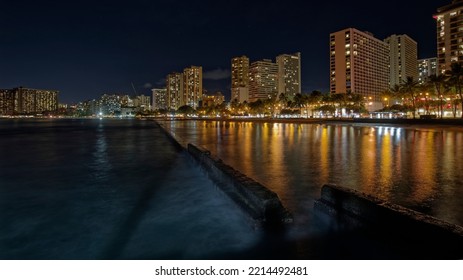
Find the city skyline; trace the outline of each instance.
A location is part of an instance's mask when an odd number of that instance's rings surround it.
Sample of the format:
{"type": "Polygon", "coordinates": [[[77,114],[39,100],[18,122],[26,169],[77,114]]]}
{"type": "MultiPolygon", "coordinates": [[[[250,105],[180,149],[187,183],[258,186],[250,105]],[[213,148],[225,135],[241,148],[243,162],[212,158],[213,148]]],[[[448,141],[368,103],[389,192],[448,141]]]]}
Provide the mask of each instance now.
{"type": "Polygon", "coordinates": [[[418,42],[418,58],[436,57],[436,21],[432,17],[439,7],[449,4],[451,0],[443,0],[432,3],[416,1],[389,1],[367,13],[363,12],[372,4],[364,0],[346,4],[341,1],[332,1],[328,3],[306,3],[302,1],[262,1],[225,3],[208,1],[193,3],[178,1],[174,3],[150,3],[143,1],[136,1],[129,6],[120,2],[83,3],[72,7],[65,3],[54,5],[50,3],[6,3],[1,15],[3,28],[0,56],[3,66],[0,75],[0,88],[12,88],[22,86],[32,88],[55,88],[60,91],[60,102],[72,103],[97,97],[106,92],[124,92],[150,95],[151,89],[162,87],[167,74],[192,65],[203,66],[204,88],[211,92],[222,91],[228,101],[230,97],[230,58],[245,55],[252,61],[274,58],[275,54],[302,52],[302,93],[314,90],[329,91],[329,34],[350,27],[370,32],[382,40],[393,34],[406,34],[418,42]],[[13,20],[20,12],[22,16],[20,21],[13,20]]]}

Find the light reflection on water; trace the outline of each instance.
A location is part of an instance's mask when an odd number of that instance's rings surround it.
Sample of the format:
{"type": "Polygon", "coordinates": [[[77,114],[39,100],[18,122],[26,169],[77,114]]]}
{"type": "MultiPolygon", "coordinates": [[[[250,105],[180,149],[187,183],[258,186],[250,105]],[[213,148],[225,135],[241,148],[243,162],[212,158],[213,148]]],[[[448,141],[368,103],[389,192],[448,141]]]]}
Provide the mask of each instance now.
{"type": "Polygon", "coordinates": [[[303,226],[310,223],[310,212],[313,205],[313,200],[319,197],[321,186],[326,183],[333,183],[368,193],[378,197],[463,226],[463,171],[463,130],[458,128],[434,127],[426,128],[373,125],[277,123],[230,122],[224,121],[178,121],[168,124],[174,132],[186,140],[202,145],[230,165],[267,186],[278,194],[285,205],[295,214],[296,222],[303,226]]]}

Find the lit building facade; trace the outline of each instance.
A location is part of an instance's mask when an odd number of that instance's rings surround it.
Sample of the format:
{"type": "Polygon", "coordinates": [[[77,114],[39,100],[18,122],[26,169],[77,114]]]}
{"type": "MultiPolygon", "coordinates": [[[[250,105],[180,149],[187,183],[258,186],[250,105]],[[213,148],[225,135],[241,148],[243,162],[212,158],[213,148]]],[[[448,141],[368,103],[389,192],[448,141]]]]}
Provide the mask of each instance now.
{"type": "Polygon", "coordinates": [[[10,116],[15,114],[15,91],[11,89],[0,89],[0,115],[1,115],[5,116],[10,115],[10,116]]]}
{"type": "Polygon", "coordinates": [[[81,102],[78,103],[76,107],[76,111],[78,115],[83,116],[95,116],[99,115],[100,111],[100,100],[92,99],[94,100],[89,100],[81,102]]]}
{"type": "Polygon", "coordinates": [[[437,50],[438,70],[442,73],[450,69],[451,62],[463,62],[463,0],[455,0],[450,4],[438,9],[434,17],[437,23],[437,50]]]}
{"type": "Polygon", "coordinates": [[[167,105],[167,109],[172,110],[176,110],[180,107],[186,103],[184,103],[183,88],[183,74],[181,73],[174,73],[176,72],[169,74],[166,79],[166,91],[167,105]]]}
{"type": "Polygon", "coordinates": [[[299,52],[292,54],[282,54],[276,57],[276,62],[278,66],[278,94],[284,93],[289,97],[294,97],[297,93],[301,93],[301,54],[299,52]]]}
{"type": "Polygon", "coordinates": [[[419,77],[418,72],[417,43],[407,35],[394,35],[396,34],[390,36],[384,40],[389,46],[390,72],[390,87],[394,87],[395,85],[399,85],[405,81],[406,81],[407,77],[412,77],[414,81],[417,81],[419,77]]]}
{"type": "Polygon", "coordinates": [[[21,114],[28,115],[41,114],[49,112],[56,112],[58,109],[58,91],[54,90],[33,89],[20,87],[18,88],[0,90],[0,115],[14,115],[21,114]]]}
{"type": "Polygon", "coordinates": [[[167,89],[163,88],[161,89],[152,89],[152,109],[155,110],[167,110],[168,108],[167,89]]]}
{"type": "Polygon", "coordinates": [[[438,75],[437,58],[433,58],[419,59],[418,62],[418,80],[421,84],[425,83],[428,77],[432,75],[438,75]]]}
{"type": "Polygon", "coordinates": [[[202,106],[205,107],[210,107],[220,105],[225,101],[225,98],[223,94],[219,91],[211,95],[203,95],[202,102],[202,106]]]}
{"type": "Polygon", "coordinates": [[[249,101],[252,102],[256,101],[260,99],[267,99],[273,96],[278,95],[278,65],[275,63],[268,59],[265,59],[261,61],[252,62],[250,66],[249,91],[249,101]]]}
{"type": "Polygon", "coordinates": [[[121,112],[123,95],[115,94],[103,94],[100,98],[100,110],[98,114],[106,116],[110,116],[119,115],[121,112]]]}
{"type": "Polygon", "coordinates": [[[137,95],[139,96],[135,96],[133,100],[134,107],[136,108],[136,111],[150,111],[151,109],[151,97],[146,95],[137,95]]]}
{"type": "Polygon", "coordinates": [[[231,59],[231,100],[236,100],[240,103],[247,101],[249,101],[249,67],[250,65],[249,58],[245,56],[236,57],[231,59]]]}
{"type": "Polygon", "coordinates": [[[389,49],[388,44],[376,38],[371,34],[366,32],[362,32],[353,28],[349,28],[330,34],[330,93],[354,93],[362,95],[365,98],[368,110],[373,111],[382,108],[381,93],[389,88],[389,49]]]}
{"type": "Polygon", "coordinates": [[[184,101],[181,105],[187,105],[195,109],[197,108],[202,97],[203,88],[202,83],[202,66],[192,66],[188,68],[185,68],[183,72],[183,91],[184,101]]]}

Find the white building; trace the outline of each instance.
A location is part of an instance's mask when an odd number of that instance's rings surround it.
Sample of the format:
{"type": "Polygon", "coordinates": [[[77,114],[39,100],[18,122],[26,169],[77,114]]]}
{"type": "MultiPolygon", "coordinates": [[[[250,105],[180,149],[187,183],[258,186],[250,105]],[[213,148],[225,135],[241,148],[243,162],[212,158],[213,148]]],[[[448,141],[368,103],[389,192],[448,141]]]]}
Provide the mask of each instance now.
{"type": "Polygon", "coordinates": [[[432,75],[437,75],[439,74],[437,64],[437,58],[436,57],[432,58],[418,59],[418,80],[421,84],[422,83],[426,82],[427,78],[432,75]]]}
{"type": "Polygon", "coordinates": [[[353,28],[349,28],[330,34],[330,93],[353,93],[362,95],[365,99],[368,111],[374,111],[382,108],[383,104],[381,98],[381,94],[389,88],[389,49],[388,44],[374,37],[371,33],[363,32],[353,28]]]}
{"type": "Polygon", "coordinates": [[[417,81],[419,76],[418,71],[417,44],[413,39],[406,35],[394,35],[396,34],[390,36],[384,40],[389,46],[390,76],[390,87],[394,87],[395,85],[399,85],[408,79],[406,77],[412,77],[414,81],[417,81]]]}

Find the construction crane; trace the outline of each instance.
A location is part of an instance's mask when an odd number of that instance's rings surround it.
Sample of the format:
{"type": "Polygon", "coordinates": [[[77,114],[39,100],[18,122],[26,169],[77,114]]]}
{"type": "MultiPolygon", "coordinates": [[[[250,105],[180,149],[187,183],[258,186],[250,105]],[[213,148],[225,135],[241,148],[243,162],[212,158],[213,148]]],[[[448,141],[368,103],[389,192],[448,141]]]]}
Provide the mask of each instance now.
{"type": "Polygon", "coordinates": [[[134,86],[133,82],[131,82],[132,87],[134,91],[136,97],[138,95],[134,86]]]}

